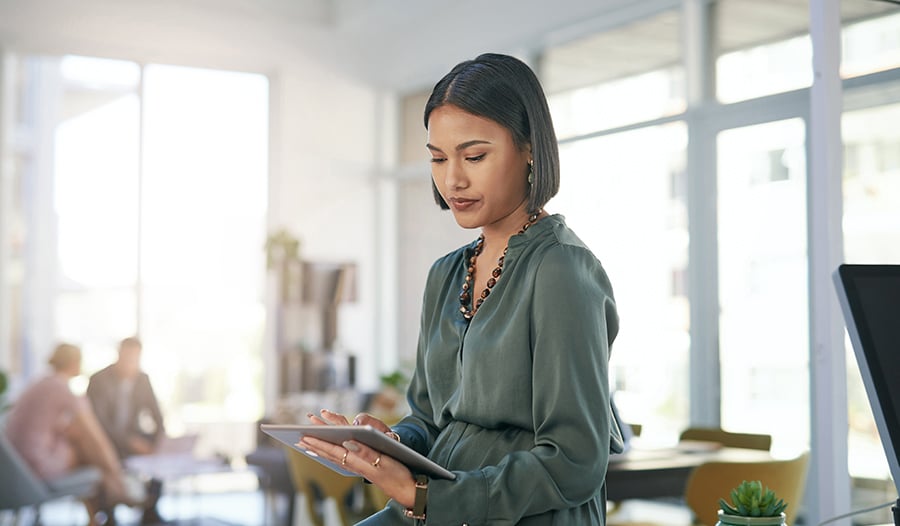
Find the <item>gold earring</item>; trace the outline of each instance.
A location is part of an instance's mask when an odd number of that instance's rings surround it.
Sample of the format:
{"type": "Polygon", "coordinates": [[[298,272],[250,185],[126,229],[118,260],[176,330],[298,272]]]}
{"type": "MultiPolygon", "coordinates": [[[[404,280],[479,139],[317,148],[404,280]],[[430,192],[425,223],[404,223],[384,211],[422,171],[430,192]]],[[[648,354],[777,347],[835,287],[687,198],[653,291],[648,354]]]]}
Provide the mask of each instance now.
{"type": "Polygon", "coordinates": [[[529,171],[527,179],[527,181],[529,185],[533,184],[534,175],[533,172],[533,160],[528,162],[529,166],[529,171]]]}

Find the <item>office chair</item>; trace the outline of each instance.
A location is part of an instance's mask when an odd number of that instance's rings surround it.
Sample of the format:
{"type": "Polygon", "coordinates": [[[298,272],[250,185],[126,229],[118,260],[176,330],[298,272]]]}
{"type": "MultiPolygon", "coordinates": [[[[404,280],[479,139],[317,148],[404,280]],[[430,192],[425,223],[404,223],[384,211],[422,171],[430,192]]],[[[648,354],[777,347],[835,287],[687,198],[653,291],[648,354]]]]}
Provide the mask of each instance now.
{"type": "Polygon", "coordinates": [[[766,451],[770,450],[772,440],[771,435],[765,434],[739,433],[729,432],[719,428],[692,427],[684,430],[680,436],[680,440],[690,440],[716,442],[721,444],[726,447],[731,447],[762,450],[766,451]]]}
{"type": "Polygon", "coordinates": [[[796,458],[785,460],[774,460],[762,462],[741,462],[711,461],[696,467],[688,479],[685,491],[685,502],[694,514],[697,523],[709,526],[713,526],[718,522],[719,498],[729,499],[730,490],[745,481],[759,480],[764,488],[768,487],[789,505],[785,511],[787,524],[793,525],[800,507],[804,489],[809,458],[809,453],[805,452],[796,458]]]}
{"type": "Polygon", "coordinates": [[[18,515],[21,510],[34,507],[36,512],[34,524],[40,524],[40,505],[46,502],[66,497],[82,499],[94,495],[101,478],[100,470],[94,467],[79,468],[61,477],[45,481],[38,478],[8,440],[0,425],[0,510],[12,510],[16,513],[18,522],[18,515]]]}

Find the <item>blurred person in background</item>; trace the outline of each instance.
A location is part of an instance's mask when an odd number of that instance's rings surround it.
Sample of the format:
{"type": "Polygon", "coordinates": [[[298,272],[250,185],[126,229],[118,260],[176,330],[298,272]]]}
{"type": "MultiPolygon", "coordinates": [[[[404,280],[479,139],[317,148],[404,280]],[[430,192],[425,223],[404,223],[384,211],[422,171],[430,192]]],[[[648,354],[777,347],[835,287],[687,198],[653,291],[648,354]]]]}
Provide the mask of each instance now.
{"type": "MultiPolygon", "coordinates": [[[[132,506],[141,505],[140,498],[129,494],[120,461],[111,442],[103,431],[87,400],[74,394],[69,388],[69,380],[81,373],[82,351],[75,345],[63,343],[57,346],[48,361],[54,371],[28,386],[14,403],[7,418],[6,433],[11,443],[35,473],[44,480],[50,480],[63,475],[76,467],[95,466],[102,472],[102,483],[96,498],[85,501],[91,525],[102,524],[103,517],[97,513],[120,503],[132,506]]],[[[115,519],[107,514],[105,524],[113,524],[115,519]]]]}
{"type": "MultiPolygon", "coordinates": [[[[128,337],[121,341],[118,348],[118,358],[114,363],[91,375],[87,391],[87,395],[102,427],[113,444],[120,460],[135,455],[150,455],[156,453],[161,440],[166,436],[162,414],[148,375],[140,367],[142,341],[136,337],[128,337]]],[[[163,522],[155,508],[161,494],[161,481],[155,479],[148,481],[146,502],[141,524],[151,524],[163,522]]]]}

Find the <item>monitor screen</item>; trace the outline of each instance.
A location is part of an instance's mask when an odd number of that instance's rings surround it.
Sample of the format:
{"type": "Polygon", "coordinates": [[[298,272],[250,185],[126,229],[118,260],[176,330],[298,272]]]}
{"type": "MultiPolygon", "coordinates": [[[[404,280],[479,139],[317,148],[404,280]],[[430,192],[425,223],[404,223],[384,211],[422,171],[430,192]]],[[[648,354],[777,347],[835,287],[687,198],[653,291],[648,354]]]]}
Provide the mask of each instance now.
{"type": "Polygon", "coordinates": [[[900,463],[896,454],[900,451],[900,265],[857,265],[843,264],[834,272],[834,280],[849,335],[895,484],[900,493],[900,463]]]}

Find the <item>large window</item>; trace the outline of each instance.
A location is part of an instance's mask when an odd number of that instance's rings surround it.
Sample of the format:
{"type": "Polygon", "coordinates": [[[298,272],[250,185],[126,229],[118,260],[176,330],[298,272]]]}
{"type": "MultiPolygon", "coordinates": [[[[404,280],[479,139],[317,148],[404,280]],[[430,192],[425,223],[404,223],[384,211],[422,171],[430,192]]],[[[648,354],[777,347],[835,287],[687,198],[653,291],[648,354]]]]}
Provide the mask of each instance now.
{"type": "Polygon", "coordinates": [[[797,452],[809,447],[808,323],[805,135],[803,121],[795,119],[723,131],[718,137],[718,215],[721,394],[721,423],[728,430],[772,434],[774,450],[797,452]]]}
{"type": "MultiPolygon", "coordinates": [[[[141,283],[140,328],[152,350],[147,353],[147,367],[152,367],[171,404],[169,413],[188,426],[252,423],[263,414],[261,345],[265,316],[263,300],[267,189],[268,81],[259,75],[155,65],[145,68],[144,171],[142,189],[141,283]]],[[[212,435],[225,434],[214,441],[219,450],[248,450],[256,434],[242,434],[242,448],[237,449],[231,430],[219,428],[212,435]]]]}
{"type": "Polygon", "coordinates": [[[846,78],[881,71],[900,66],[900,14],[895,8],[893,13],[888,15],[858,22],[845,27],[842,33],[842,51],[841,76],[846,78]]]}
{"type": "Polygon", "coordinates": [[[626,421],[643,425],[646,442],[673,442],[689,421],[689,309],[686,278],[688,247],[685,158],[688,132],[682,121],[662,125],[645,123],[679,117],[685,110],[685,80],[681,60],[681,13],[677,10],[668,10],[549,49],[541,58],[540,70],[561,144],[561,191],[546,207],[565,216],[568,223],[601,260],[612,282],[622,325],[611,355],[611,385],[617,406],[626,421]],[[634,130],[616,132],[617,127],[636,125],[634,130]]]}
{"type": "Polygon", "coordinates": [[[540,67],[542,81],[548,95],[557,134],[561,140],[590,134],[624,125],[681,114],[685,108],[684,69],[681,62],[680,27],[681,19],[679,10],[665,10],[650,17],[549,49],[542,57],[540,67]]]}
{"type": "Polygon", "coordinates": [[[262,414],[262,337],[264,325],[265,245],[268,167],[268,80],[262,75],[158,65],[141,66],[131,62],[82,57],[23,57],[19,71],[26,111],[18,126],[31,162],[16,200],[23,209],[21,287],[10,313],[21,312],[22,337],[12,339],[14,355],[24,357],[13,374],[27,379],[43,372],[43,359],[56,341],[69,341],[83,347],[85,376],[114,361],[117,341],[137,333],[144,341],[143,364],[158,394],[170,434],[201,433],[201,449],[237,455],[251,448],[256,435],[253,424],[262,414]]]}
{"type": "Polygon", "coordinates": [[[641,423],[651,440],[672,441],[688,421],[688,394],[689,309],[684,279],[687,262],[688,241],[685,194],[685,168],[686,128],[682,122],[569,143],[561,149],[563,177],[560,192],[548,205],[548,211],[563,213],[569,224],[597,255],[612,281],[620,318],[620,333],[613,346],[611,360],[611,386],[615,391],[616,402],[624,418],[633,423],[641,423]],[[647,145],[653,145],[653,155],[647,155],[647,145]]]}
{"type": "MultiPolygon", "coordinates": [[[[623,417],[644,425],[642,440],[657,441],[686,420],[688,401],[692,425],[719,425],[729,430],[772,434],[775,455],[786,456],[810,447],[810,407],[822,412],[824,400],[810,400],[810,310],[810,297],[835,294],[831,283],[810,282],[808,250],[810,230],[809,211],[838,214],[807,189],[807,128],[813,79],[810,28],[811,3],[805,0],[723,0],[683,6],[689,29],[708,28],[707,39],[684,39],[693,49],[680,49],[679,17],[666,12],[608,26],[589,36],[547,50],[540,63],[562,145],[563,189],[553,203],[599,255],[614,282],[622,316],[622,329],[613,351],[612,375],[623,417]],[[686,174],[689,202],[676,183],[667,187],[662,171],[678,174],[679,139],[689,137],[686,174]],[[671,306],[689,304],[678,291],[690,290],[694,321],[671,306]],[[681,206],[687,207],[690,230],[680,224],[684,216],[666,217],[681,206]],[[700,396],[691,401],[682,380],[695,382],[700,396]],[[687,263],[700,283],[683,283],[687,263]],[[668,190],[673,197],[666,203],[660,196],[668,190]],[[687,326],[698,340],[689,344],[687,326]],[[685,264],[687,242],[693,259],[685,264]],[[688,380],[687,354],[693,358],[688,380]],[[676,56],[667,55],[665,49],[679,49],[676,56]],[[677,118],[678,125],[657,126],[677,118]],[[662,377],[659,365],[670,368],[662,377]]],[[[900,121],[896,80],[900,67],[900,14],[890,2],[839,2],[842,31],[840,75],[845,79],[844,139],[843,230],[845,261],[861,263],[900,263],[900,153],[900,137],[892,124],[900,121]]],[[[854,482],[852,506],[858,508],[896,498],[879,440],[852,354],[848,354],[849,434],[849,470],[854,482]]],[[[806,504],[814,521],[827,500],[839,498],[830,482],[818,480],[815,487],[826,492],[806,504]]],[[[864,523],[890,520],[883,516],[860,519],[864,523]]],[[[818,456],[841,455],[844,451],[816,452],[818,456]]]]}
{"type": "MultiPolygon", "coordinates": [[[[718,100],[728,103],[809,87],[812,82],[812,46],[809,34],[809,2],[805,0],[720,0],[714,4],[716,27],[716,87],[718,100]]],[[[897,30],[898,18],[895,7],[888,2],[845,1],[840,3],[841,17],[843,23],[841,76],[850,77],[900,66],[900,34],[897,30]]]]}
{"type": "MultiPolygon", "coordinates": [[[[55,339],[72,342],[83,347],[85,371],[98,370],[114,358],[109,345],[117,335],[137,334],[139,224],[140,196],[139,156],[140,146],[140,67],[135,63],[80,57],[36,59],[44,64],[45,85],[55,85],[58,71],[60,115],[47,115],[48,121],[40,124],[49,128],[56,124],[53,140],[52,170],[37,177],[46,177],[53,189],[58,270],[58,288],[55,293],[55,309],[50,333],[55,339]]],[[[33,206],[45,199],[39,192],[28,196],[33,206]]],[[[42,223],[44,218],[34,218],[34,225],[42,223]]],[[[33,271],[54,269],[35,267],[33,271]]],[[[47,349],[34,349],[42,354],[47,349]]]]}

